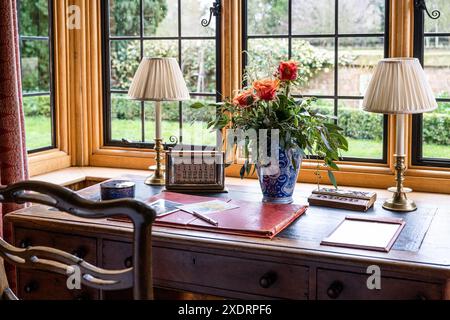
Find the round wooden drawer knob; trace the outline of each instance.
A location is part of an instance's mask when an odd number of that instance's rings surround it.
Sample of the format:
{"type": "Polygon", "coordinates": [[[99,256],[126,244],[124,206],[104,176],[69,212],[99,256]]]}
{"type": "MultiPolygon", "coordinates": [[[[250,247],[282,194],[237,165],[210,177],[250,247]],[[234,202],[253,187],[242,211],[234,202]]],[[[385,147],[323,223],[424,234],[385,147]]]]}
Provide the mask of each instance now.
{"type": "Polygon", "coordinates": [[[19,246],[19,247],[25,249],[31,246],[32,246],[32,243],[31,239],[27,238],[20,241],[19,246]]]}
{"type": "Polygon", "coordinates": [[[81,246],[73,251],[72,254],[77,257],[81,259],[83,259],[87,256],[88,250],[83,246],[81,246]]]}
{"type": "Polygon", "coordinates": [[[339,281],[334,281],[329,287],[327,290],[327,294],[329,298],[333,299],[337,299],[340,295],[342,292],[344,288],[344,285],[339,281]]]}
{"type": "Polygon", "coordinates": [[[259,282],[261,287],[266,289],[270,287],[276,282],[277,278],[277,277],[276,273],[272,272],[269,272],[267,273],[261,277],[259,282]]]}
{"type": "Polygon", "coordinates": [[[39,287],[39,284],[35,281],[30,281],[29,283],[25,285],[24,290],[25,292],[29,294],[37,291],[39,287]]]}
{"type": "Polygon", "coordinates": [[[133,265],[133,260],[131,256],[127,258],[124,261],[124,266],[127,268],[131,268],[133,265]]]}

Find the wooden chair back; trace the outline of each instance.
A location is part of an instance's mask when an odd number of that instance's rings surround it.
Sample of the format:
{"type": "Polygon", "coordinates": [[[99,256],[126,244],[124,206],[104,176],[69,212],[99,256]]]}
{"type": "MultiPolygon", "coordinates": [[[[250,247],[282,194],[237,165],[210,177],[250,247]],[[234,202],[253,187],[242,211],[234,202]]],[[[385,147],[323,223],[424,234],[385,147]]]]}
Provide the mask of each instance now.
{"type": "Polygon", "coordinates": [[[81,284],[92,288],[106,290],[121,290],[133,287],[133,298],[137,300],[153,299],[153,292],[151,254],[151,228],[156,215],[155,211],[149,206],[139,201],[131,199],[124,199],[98,202],[85,199],[69,189],[54,184],[38,181],[23,181],[0,189],[0,202],[25,203],[37,203],[50,206],[78,217],[89,219],[102,219],[120,216],[127,216],[134,224],[133,249],[133,268],[118,270],[108,270],[96,267],[73,255],[57,249],[46,247],[29,247],[24,249],[15,247],[0,238],[0,298],[14,298],[11,290],[9,290],[3,265],[2,258],[17,267],[53,272],[68,276],[73,275],[75,271],[74,266],[78,267],[81,272],[81,284]]]}

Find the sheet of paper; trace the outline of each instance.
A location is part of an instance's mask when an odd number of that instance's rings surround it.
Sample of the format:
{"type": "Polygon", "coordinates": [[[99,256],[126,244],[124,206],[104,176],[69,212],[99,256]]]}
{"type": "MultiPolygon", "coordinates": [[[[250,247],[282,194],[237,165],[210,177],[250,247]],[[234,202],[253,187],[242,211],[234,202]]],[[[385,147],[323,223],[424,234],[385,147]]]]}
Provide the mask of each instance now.
{"type": "Polygon", "coordinates": [[[177,206],[183,205],[180,203],[171,201],[163,199],[159,199],[159,200],[153,202],[148,205],[152,207],[156,212],[158,218],[169,214],[179,210],[177,206]]]}
{"type": "Polygon", "coordinates": [[[336,243],[347,244],[361,246],[366,246],[383,248],[387,247],[399,228],[399,224],[366,221],[346,220],[327,238],[324,241],[336,243]]]}
{"type": "Polygon", "coordinates": [[[194,212],[194,211],[198,213],[205,214],[216,212],[226,211],[227,210],[239,208],[240,207],[223,201],[217,200],[211,200],[213,201],[209,201],[191,204],[186,205],[178,206],[178,208],[184,211],[190,212],[194,212]]]}

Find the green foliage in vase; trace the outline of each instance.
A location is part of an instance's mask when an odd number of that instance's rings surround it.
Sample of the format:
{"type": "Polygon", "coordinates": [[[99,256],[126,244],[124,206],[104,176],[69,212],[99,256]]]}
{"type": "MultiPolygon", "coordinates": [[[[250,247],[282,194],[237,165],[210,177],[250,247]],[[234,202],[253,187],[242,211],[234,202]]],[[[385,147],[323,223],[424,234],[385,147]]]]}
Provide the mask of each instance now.
{"type": "MultiPolygon", "coordinates": [[[[273,77],[255,81],[236,95],[232,101],[227,101],[223,103],[206,105],[200,102],[195,103],[190,106],[196,109],[208,107],[218,107],[217,117],[209,122],[208,126],[213,129],[221,130],[226,129],[255,130],[266,129],[270,130],[279,129],[280,147],[286,149],[294,148],[299,149],[303,156],[317,156],[323,159],[323,165],[327,168],[331,182],[336,186],[336,180],[331,170],[339,170],[335,162],[340,159],[340,152],[348,150],[348,143],[343,134],[341,128],[334,124],[333,117],[322,114],[315,109],[315,98],[300,100],[294,98],[291,94],[291,90],[301,82],[299,63],[294,60],[280,63],[273,77]]],[[[241,177],[250,173],[253,165],[249,161],[251,149],[249,151],[250,140],[246,139],[244,146],[244,154],[245,162],[241,171],[241,177]]]]}

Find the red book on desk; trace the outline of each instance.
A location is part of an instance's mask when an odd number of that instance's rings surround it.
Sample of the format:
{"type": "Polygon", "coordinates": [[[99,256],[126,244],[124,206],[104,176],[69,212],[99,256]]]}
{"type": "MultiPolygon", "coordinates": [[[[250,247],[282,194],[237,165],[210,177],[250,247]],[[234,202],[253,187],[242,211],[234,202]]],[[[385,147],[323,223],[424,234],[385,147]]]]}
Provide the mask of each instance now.
{"type": "MultiPolygon", "coordinates": [[[[265,238],[272,238],[288,226],[306,211],[306,206],[291,204],[288,205],[232,200],[228,202],[239,207],[237,208],[207,214],[208,217],[217,221],[219,225],[215,226],[202,220],[185,211],[179,210],[164,216],[158,217],[154,224],[158,226],[173,227],[197,230],[231,234],[265,238]]],[[[189,204],[203,202],[213,200],[209,197],[196,196],[170,192],[163,192],[158,195],[153,197],[148,200],[149,204],[159,199],[163,199],[184,204],[189,204]]]]}

